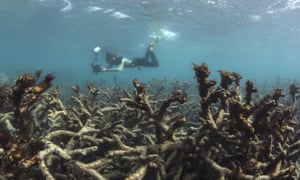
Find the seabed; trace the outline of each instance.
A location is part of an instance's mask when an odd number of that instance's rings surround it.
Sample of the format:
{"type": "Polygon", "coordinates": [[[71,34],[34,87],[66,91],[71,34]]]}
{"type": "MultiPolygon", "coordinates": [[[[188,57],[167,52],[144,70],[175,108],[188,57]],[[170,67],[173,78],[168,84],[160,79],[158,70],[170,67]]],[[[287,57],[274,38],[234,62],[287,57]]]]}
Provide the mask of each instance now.
{"type": "Polygon", "coordinates": [[[131,89],[119,87],[107,87],[90,82],[82,87],[78,85],[71,86],[72,95],[61,95],[61,87],[52,85],[55,78],[52,74],[43,75],[41,71],[31,74],[20,75],[17,81],[11,84],[0,84],[0,179],[45,179],[49,180],[58,179],[125,179],[129,180],[150,179],[209,179],[243,179],[248,180],[261,179],[299,179],[300,136],[299,129],[299,101],[300,89],[296,83],[291,83],[287,92],[279,88],[269,89],[267,93],[260,92],[253,82],[248,80],[241,85],[242,76],[235,72],[220,71],[220,82],[209,78],[210,72],[207,64],[194,65],[195,81],[191,83],[176,81],[155,80],[144,83],[135,78],[132,82],[131,89]],[[197,87],[195,91],[190,91],[193,87],[197,87]]]}

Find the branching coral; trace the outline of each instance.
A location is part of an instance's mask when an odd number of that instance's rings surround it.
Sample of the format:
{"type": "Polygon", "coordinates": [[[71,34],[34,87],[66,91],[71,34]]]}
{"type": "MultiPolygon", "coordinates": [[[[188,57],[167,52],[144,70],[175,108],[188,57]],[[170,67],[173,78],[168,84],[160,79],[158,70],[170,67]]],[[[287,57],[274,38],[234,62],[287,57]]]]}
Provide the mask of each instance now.
{"type": "Polygon", "coordinates": [[[245,96],[241,91],[241,82],[242,76],[235,72],[219,71],[221,77],[218,85],[216,80],[209,80],[210,71],[205,63],[201,65],[193,65],[197,82],[198,98],[191,94],[187,94],[182,88],[191,88],[189,84],[173,81],[169,84],[165,81],[144,83],[140,83],[137,79],[133,80],[133,93],[120,87],[105,88],[99,87],[92,83],[86,84],[87,94],[77,85],[72,86],[73,93],[68,101],[64,101],[60,96],[59,85],[46,92],[51,85],[53,76],[49,75],[40,83],[36,83],[42,72],[38,72],[34,75],[26,74],[20,77],[12,87],[11,96],[11,105],[14,109],[0,113],[0,132],[1,154],[0,178],[14,179],[136,179],[299,179],[299,170],[297,160],[300,154],[300,131],[297,130],[296,107],[299,90],[295,84],[290,86],[291,103],[283,104],[281,99],[290,102],[281,88],[276,88],[273,93],[267,94],[259,100],[254,101],[252,97],[258,90],[252,81],[246,81],[245,88],[245,96]]]}
{"type": "Polygon", "coordinates": [[[159,109],[155,110],[152,107],[149,101],[148,97],[146,93],[146,85],[142,83],[141,85],[136,79],[132,81],[135,89],[135,94],[134,98],[121,98],[120,100],[121,102],[125,102],[127,105],[132,106],[138,108],[147,112],[148,116],[152,119],[151,122],[155,123],[156,135],[156,139],[158,143],[162,143],[167,139],[174,139],[173,134],[174,130],[183,125],[186,121],[185,117],[181,116],[181,117],[176,116],[173,118],[167,121],[166,117],[163,115],[165,115],[167,110],[173,102],[178,102],[181,104],[185,103],[187,100],[187,94],[184,92],[180,90],[175,90],[172,94],[168,99],[164,100],[159,109]],[[171,121],[172,125],[167,125],[170,124],[171,121]]]}
{"type": "MultiPolygon", "coordinates": [[[[273,178],[280,179],[291,179],[296,177],[295,168],[298,166],[296,160],[290,156],[291,150],[289,147],[294,146],[298,140],[294,134],[295,124],[294,116],[296,109],[290,106],[283,107],[279,106],[279,98],[284,97],[281,89],[275,89],[274,93],[266,96],[254,105],[251,104],[251,94],[257,91],[252,82],[247,81],[245,103],[240,100],[236,90],[238,89],[240,76],[235,73],[231,73],[220,71],[221,77],[221,88],[215,89],[210,86],[209,93],[201,99],[200,121],[203,127],[199,133],[201,135],[199,141],[202,146],[210,153],[202,155],[207,164],[217,172],[218,178],[241,179],[269,179],[273,178]],[[220,111],[228,108],[229,112],[228,116],[223,115],[220,122],[220,111]],[[235,81],[234,89],[229,89],[228,86],[235,81]],[[217,108],[214,113],[212,108],[217,108]],[[220,156],[221,151],[223,155],[220,156]]],[[[207,74],[203,74],[201,70],[207,69],[207,65],[203,64],[202,66],[193,66],[198,79],[203,79],[207,78],[207,74]]],[[[206,86],[200,83],[207,84],[208,80],[202,81],[198,81],[198,86],[203,88],[207,91],[206,86]]]]}
{"type": "MultiPolygon", "coordinates": [[[[34,76],[30,74],[25,74],[19,77],[15,84],[12,88],[11,95],[10,95],[14,109],[14,116],[12,116],[12,122],[5,124],[10,124],[4,127],[5,123],[1,122],[1,133],[0,139],[5,139],[5,141],[1,141],[1,146],[5,149],[5,153],[3,161],[7,167],[11,166],[15,163],[19,162],[20,160],[28,158],[34,154],[36,154],[39,149],[41,149],[42,145],[38,143],[34,143],[34,140],[31,139],[31,131],[32,120],[30,110],[33,104],[37,101],[39,96],[44,92],[51,86],[51,82],[54,78],[54,76],[50,74],[46,75],[45,79],[41,83],[36,83],[38,79],[41,74],[41,71],[37,71],[34,76]]],[[[3,119],[6,121],[8,119],[3,119]]]]}
{"type": "Polygon", "coordinates": [[[300,87],[299,87],[295,84],[294,83],[289,86],[290,94],[292,98],[293,104],[295,104],[297,100],[300,96],[300,87]]]}
{"type": "Polygon", "coordinates": [[[7,85],[1,84],[0,85],[0,108],[2,108],[2,107],[5,103],[8,97],[9,92],[8,89],[7,85]]]}

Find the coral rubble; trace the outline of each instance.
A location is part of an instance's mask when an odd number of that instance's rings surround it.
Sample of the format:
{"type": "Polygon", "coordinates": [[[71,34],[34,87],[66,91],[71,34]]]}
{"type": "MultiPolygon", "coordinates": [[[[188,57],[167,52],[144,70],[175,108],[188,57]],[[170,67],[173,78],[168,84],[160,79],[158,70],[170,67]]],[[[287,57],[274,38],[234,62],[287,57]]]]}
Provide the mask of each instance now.
{"type": "Polygon", "coordinates": [[[204,62],[202,65],[193,64],[200,103],[195,95],[185,92],[191,85],[174,80],[170,85],[163,81],[153,81],[148,84],[133,80],[133,92],[118,87],[114,88],[107,88],[90,83],[86,87],[88,93],[84,93],[79,85],[72,86],[73,93],[68,100],[61,98],[59,85],[50,89],[54,77],[49,73],[41,83],[37,82],[41,75],[41,71],[32,74],[23,74],[11,87],[7,85],[0,86],[0,157],[1,161],[0,172],[0,179],[125,179],[129,180],[148,179],[280,179],[299,179],[298,158],[300,154],[300,145],[297,116],[296,112],[299,89],[295,83],[290,86],[290,101],[281,88],[276,88],[273,93],[264,95],[261,99],[253,98],[253,94],[259,92],[252,81],[246,81],[245,92],[241,90],[241,84],[242,76],[236,72],[219,71],[221,77],[219,85],[216,80],[209,80],[210,70],[204,62]],[[280,99],[286,99],[284,105],[280,99]]]}

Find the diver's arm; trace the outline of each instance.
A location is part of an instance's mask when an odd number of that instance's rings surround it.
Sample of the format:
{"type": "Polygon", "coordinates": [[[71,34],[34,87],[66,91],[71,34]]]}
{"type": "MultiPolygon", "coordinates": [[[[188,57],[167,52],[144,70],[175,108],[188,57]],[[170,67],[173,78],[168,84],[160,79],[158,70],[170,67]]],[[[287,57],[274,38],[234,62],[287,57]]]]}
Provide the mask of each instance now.
{"type": "Polygon", "coordinates": [[[126,58],[122,58],[122,60],[120,64],[110,68],[111,67],[103,68],[102,68],[101,72],[118,72],[123,71],[124,67],[125,64],[129,64],[132,63],[132,60],[126,58]]]}
{"type": "Polygon", "coordinates": [[[119,72],[123,70],[123,67],[120,65],[115,67],[109,68],[110,67],[106,68],[102,68],[100,72],[119,72]]]}

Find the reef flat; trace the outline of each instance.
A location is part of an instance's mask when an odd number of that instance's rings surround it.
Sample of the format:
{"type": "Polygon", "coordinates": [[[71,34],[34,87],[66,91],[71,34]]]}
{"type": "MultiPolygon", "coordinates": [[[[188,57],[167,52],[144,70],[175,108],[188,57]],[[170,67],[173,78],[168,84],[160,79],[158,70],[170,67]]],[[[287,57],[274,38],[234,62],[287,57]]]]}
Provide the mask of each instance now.
{"type": "Polygon", "coordinates": [[[49,180],[60,179],[124,179],[128,180],[151,179],[209,179],[242,179],[249,180],[258,179],[262,180],[273,179],[298,179],[300,170],[298,160],[300,153],[299,112],[298,114],[300,89],[296,83],[289,84],[287,93],[279,88],[271,89],[269,93],[261,94],[254,82],[247,80],[242,90],[241,85],[242,76],[235,72],[220,71],[220,83],[210,78],[210,71],[206,63],[200,65],[194,64],[195,81],[191,83],[177,81],[155,80],[144,83],[135,78],[132,82],[132,86],[128,88],[117,87],[107,87],[89,83],[83,88],[78,85],[71,86],[72,96],[61,95],[61,86],[53,86],[52,82],[55,77],[51,74],[47,74],[41,81],[42,72],[21,75],[14,84],[0,84],[0,179],[45,179],[49,180]],[[195,93],[187,91],[193,86],[197,87],[195,93]]]}

